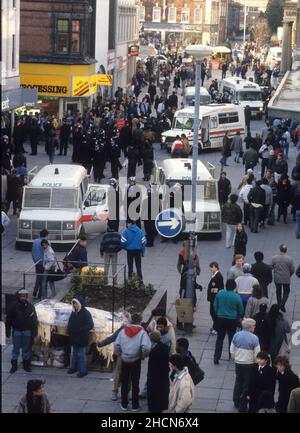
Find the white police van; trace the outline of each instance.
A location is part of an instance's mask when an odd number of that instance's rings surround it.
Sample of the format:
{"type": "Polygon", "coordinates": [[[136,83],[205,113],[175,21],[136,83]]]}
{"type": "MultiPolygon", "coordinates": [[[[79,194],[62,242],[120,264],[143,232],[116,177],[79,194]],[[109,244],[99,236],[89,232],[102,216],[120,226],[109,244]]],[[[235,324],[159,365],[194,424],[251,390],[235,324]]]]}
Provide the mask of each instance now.
{"type": "MultiPolygon", "coordinates": [[[[228,131],[228,136],[231,138],[239,131],[241,135],[245,134],[245,116],[243,107],[232,104],[209,104],[200,108],[199,150],[218,148],[222,147],[224,134],[228,131]]],[[[175,113],[171,129],[162,133],[162,144],[170,152],[172,145],[175,140],[177,135],[185,134],[192,146],[193,143],[194,107],[187,107],[175,113]]]]}
{"type": "MultiPolygon", "coordinates": [[[[198,160],[197,165],[197,185],[196,218],[196,234],[210,234],[221,239],[222,226],[221,228],[221,210],[218,198],[218,185],[215,176],[215,167],[208,162],[207,167],[202,161],[198,160]]],[[[177,205],[174,205],[177,212],[182,215],[184,224],[183,233],[188,233],[192,229],[187,222],[191,215],[191,191],[192,169],[192,159],[167,159],[155,162],[155,180],[159,187],[161,200],[165,199],[171,188],[178,188],[178,184],[184,192],[181,210],[177,205]]]]}
{"type": "MultiPolygon", "coordinates": [[[[184,88],[183,95],[183,107],[194,106],[195,106],[195,86],[189,86],[184,88]]],[[[211,103],[211,97],[208,91],[205,87],[201,87],[200,90],[200,105],[207,105],[211,103]]]]}
{"type": "Polygon", "coordinates": [[[29,184],[24,187],[22,204],[22,208],[17,223],[17,229],[16,248],[27,250],[31,248],[32,241],[39,237],[41,229],[47,229],[49,233],[48,238],[57,249],[69,250],[80,234],[100,233],[106,230],[108,215],[108,185],[92,184],[86,169],[80,165],[54,164],[45,166],[39,170],[36,168],[29,172],[29,184]]]}
{"type": "Polygon", "coordinates": [[[251,109],[251,116],[260,119],[262,118],[263,110],[263,98],[262,91],[259,85],[251,81],[247,80],[237,77],[229,77],[221,80],[219,90],[221,94],[228,93],[232,95],[232,102],[236,103],[240,105],[244,108],[248,105],[251,109]]]}

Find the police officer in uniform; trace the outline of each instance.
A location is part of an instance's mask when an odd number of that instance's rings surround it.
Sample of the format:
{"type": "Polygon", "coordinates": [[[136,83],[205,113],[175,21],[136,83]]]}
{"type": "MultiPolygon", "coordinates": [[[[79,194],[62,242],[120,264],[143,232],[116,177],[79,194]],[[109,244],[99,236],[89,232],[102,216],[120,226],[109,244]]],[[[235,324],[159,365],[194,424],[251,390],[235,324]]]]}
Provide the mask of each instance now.
{"type": "Polygon", "coordinates": [[[102,128],[98,131],[94,128],[92,128],[91,144],[92,150],[92,155],[94,174],[94,178],[96,183],[100,183],[102,178],[104,178],[103,172],[105,165],[105,132],[102,128]]]}
{"type": "Polygon", "coordinates": [[[157,234],[155,223],[156,218],[159,213],[159,199],[158,186],[154,183],[150,183],[147,189],[147,197],[143,200],[142,211],[142,218],[144,222],[144,226],[147,242],[147,247],[153,247],[155,238],[157,234]]]}
{"type": "Polygon", "coordinates": [[[111,188],[109,189],[108,196],[109,221],[109,225],[113,230],[117,232],[119,231],[120,213],[120,191],[119,187],[118,182],[115,178],[111,178],[109,182],[111,188]]]}
{"type": "Polygon", "coordinates": [[[136,225],[141,229],[141,217],[140,219],[141,213],[142,192],[139,187],[136,183],[136,178],[134,177],[130,177],[129,179],[129,183],[127,187],[127,219],[131,219],[136,221],[136,225]],[[139,215],[138,219],[135,215],[130,214],[129,208],[132,202],[136,202],[132,206],[131,212],[135,212],[139,215]]]}

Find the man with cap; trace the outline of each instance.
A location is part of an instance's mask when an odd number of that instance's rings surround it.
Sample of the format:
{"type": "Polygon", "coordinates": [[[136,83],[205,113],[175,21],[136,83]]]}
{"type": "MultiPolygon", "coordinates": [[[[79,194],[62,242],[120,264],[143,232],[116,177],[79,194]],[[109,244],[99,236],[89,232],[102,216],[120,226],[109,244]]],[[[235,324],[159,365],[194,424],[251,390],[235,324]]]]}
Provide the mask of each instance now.
{"type": "Polygon", "coordinates": [[[18,298],[11,306],[8,310],[6,321],[6,334],[7,338],[10,338],[12,329],[13,347],[11,364],[13,364],[9,373],[14,374],[18,367],[18,360],[20,349],[22,349],[23,367],[26,372],[31,372],[30,364],[31,346],[32,339],[36,337],[37,333],[37,328],[38,322],[35,308],[28,300],[28,291],[24,288],[18,291],[18,298]]]}

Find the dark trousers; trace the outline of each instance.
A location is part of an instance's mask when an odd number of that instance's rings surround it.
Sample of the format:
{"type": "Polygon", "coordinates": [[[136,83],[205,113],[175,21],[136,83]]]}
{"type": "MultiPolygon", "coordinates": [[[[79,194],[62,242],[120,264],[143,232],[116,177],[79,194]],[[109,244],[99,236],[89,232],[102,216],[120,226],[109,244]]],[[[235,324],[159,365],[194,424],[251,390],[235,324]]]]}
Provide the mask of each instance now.
{"type": "Polygon", "coordinates": [[[247,412],[247,397],[249,390],[250,379],[251,375],[251,371],[253,367],[253,364],[239,364],[235,364],[236,377],[234,389],[233,394],[233,401],[236,408],[238,408],[239,412],[247,412]]]}
{"type": "Polygon", "coordinates": [[[281,284],[275,283],[276,289],[277,304],[284,307],[287,301],[290,291],[290,285],[288,284],[281,284]]]}
{"type": "Polygon", "coordinates": [[[218,317],[216,322],[217,332],[217,338],[215,348],[214,360],[218,360],[221,358],[223,347],[223,342],[226,335],[227,333],[228,337],[228,342],[229,348],[237,327],[237,320],[233,319],[222,318],[218,317]]]}
{"type": "Polygon", "coordinates": [[[33,155],[37,155],[37,152],[38,140],[34,139],[31,139],[31,151],[33,155]]]}
{"type": "Polygon", "coordinates": [[[15,199],[11,199],[6,201],[6,213],[8,213],[11,205],[11,202],[13,202],[13,213],[16,214],[18,209],[20,209],[20,207],[19,200],[17,199],[13,200],[15,199]]]}
{"type": "Polygon", "coordinates": [[[285,223],[287,219],[287,214],[288,206],[290,205],[286,204],[279,204],[278,207],[278,215],[277,220],[279,221],[282,214],[284,221],[285,223]]]}
{"type": "Polygon", "coordinates": [[[123,407],[128,407],[128,396],[130,381],[132,385],[132,408],[136,410],[139,406],[139,384],[141,369],[141,359],[132,363],[127,363],[122,360],[121,373],[121,403],[123,407]]]}
{"type": "Polygon", "coordinates": [[[139,250],[128,250],[127,253],[128,273],[129,278],[132,276],[133,272],[133,262],[135,259],[135,262],[137,274],[141,281],[143,279],[142,275],[141,260],[141,251],[139,250]]]}
{"type": "Polygon", "coordinates": [[[250,218],[250,204],[248,203],[244,203],[244,209],[243,207],[244,215],[244,223],[246,226],[249,222],[250,218]]]}
{"type": "Polygon", "coordinates": [[[265,173],[266,168],[268,168],[268,164],[269,160],[268,158],[263,158],[261,164],[261,178],[263,178],[265,173]]]}
{"type": "Polygon", "coordinates": [[[257,233],[258,231],[258,225],[261,219],[263,210],[263,207],[259,207],[257,208],[251,205],[250,208],[250,224],[251,232],[257,233]]]}
{"type": "Polygon", "coordinates": [[[62,155],[64,151],[64,157],[65,156],[67,155],[68,145],[68,138],[64,139],[61,139],[60,142],[60,155],[62,155]]]}
{"type": "Polygon", "coordinates": [[[214,306],[214,302],[212,302],[214,301],[210,302],[210,315],[212,319],[213,323],[212,329],[213,328],[216,332],[217,328],[216,324],[217,320],[217,317],[215,313],[214,306]]]}
{"type": "Polygon", "coordinates": [[[35,265],[36,275],[36,280],[33,292],[33,295],[39,297],[37,298],[41,299],[42,295],[43,278],[44,270],[42,263],[39,263],[35,265]]]}

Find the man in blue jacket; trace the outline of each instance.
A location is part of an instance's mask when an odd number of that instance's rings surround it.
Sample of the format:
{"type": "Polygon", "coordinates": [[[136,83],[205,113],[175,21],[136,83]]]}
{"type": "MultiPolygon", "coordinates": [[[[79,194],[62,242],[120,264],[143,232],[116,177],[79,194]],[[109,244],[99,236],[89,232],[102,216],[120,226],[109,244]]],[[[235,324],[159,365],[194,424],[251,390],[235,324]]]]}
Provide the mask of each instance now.
{"type": "MultiPolygon", "coordinates": [[[[33,298],[37,297],[41,300],[42,290],[42,284],[44,271],[43,264],[44,254],[44,250],[41,245],[41,241],[45,239],[47,239],[49,233],[46,229],[42,229],[40,233],[40,237],[36,239],[33,241],[32,250],[32,259],[35,264],[36,276],[36,280],[33,292],[33,298]]],[[[51,243],[48,240],[49,244],[51,243]]]]}
{"type": "Polygon", "coordinates": [[[141,257],[144,256],[145,249],[146,243],[146,239],[142,230],[138,228],[134,221],[130,220],[127,220],[127,228],[122,232],[121,237],[121,243],[123,248],[127,251],[128,273],[129,279],[133,273],[133,260],[135,260],[137,274],[141,282],[143,281],[141,263],[141,257]]]}

